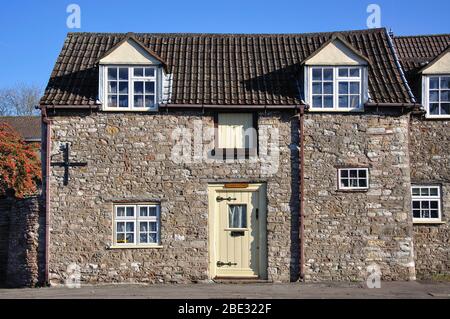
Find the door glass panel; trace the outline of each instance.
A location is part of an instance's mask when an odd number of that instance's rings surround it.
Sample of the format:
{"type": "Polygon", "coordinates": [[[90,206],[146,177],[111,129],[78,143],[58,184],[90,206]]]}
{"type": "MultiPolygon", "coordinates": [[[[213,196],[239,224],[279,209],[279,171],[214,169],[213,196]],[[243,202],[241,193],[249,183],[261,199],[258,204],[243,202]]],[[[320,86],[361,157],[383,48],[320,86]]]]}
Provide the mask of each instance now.
{"type": "Polygon", "coordinates": [[[229,215],[229,228],[235,229],[246,228],[247,228],[247,207],[244,203],[239,205],[229,205],[228,211],[229,215]]]}

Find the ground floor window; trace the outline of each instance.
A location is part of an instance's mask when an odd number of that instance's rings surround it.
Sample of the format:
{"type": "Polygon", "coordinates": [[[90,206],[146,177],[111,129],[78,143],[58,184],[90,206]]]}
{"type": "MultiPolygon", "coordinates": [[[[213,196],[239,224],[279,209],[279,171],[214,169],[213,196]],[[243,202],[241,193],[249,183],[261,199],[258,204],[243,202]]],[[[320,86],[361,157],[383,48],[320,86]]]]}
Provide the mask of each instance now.
{"type": "Polygon", "coordinates": [[[412,185],[412,204],[413,222],[419,223],[436,222],[441,222],[441,195],[440,186],[420,185],[412,185]]]}
{"type": "Polygon", "coordinates": [[[338,171],[338,185],[340,190],[367,190],[369,187],[369,173],[368,168],[339,168],[338,171]]]}
{"type": "Polygon", "coordinates": [[[118,204],[114,206],[114,245],[123,246],[156,245],[160,245],[160,206],[153,204],[118,204]]]}

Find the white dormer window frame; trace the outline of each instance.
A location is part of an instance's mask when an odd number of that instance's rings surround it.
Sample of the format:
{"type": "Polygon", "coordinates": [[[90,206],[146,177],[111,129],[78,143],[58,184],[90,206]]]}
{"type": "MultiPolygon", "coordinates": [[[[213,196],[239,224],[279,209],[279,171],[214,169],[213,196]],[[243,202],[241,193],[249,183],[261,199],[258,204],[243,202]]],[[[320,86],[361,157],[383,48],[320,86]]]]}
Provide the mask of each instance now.
{"type": "Polygon", "coordinates": [[[362,65],[307,65],[305,72],[305,92],[306,100],[310,107],[310,111],[325,112],[363,112],[365,103],[368,99],[368,76],[367,67],[362,65]],[[321,80],[317,76],[318,70],[321,70],[322,74],[321,80]],[[356,105],[350,103],[356,99],[356,105]],[[318,101],[321,101],[321,106],[318,106],[318,101]]]}
{"type": "Polygon", "coordinates": [[[157,111],[161,96],[161,90],[162,86],[161,81],[162,75],[162,71],[160,67],[156,65],[132,65],[109,64],[100,66],[100,91],[99,98],[103,105],[103,110],[108,111],[157,111]]]}
{"type": "Polygon", "coordinates": [[[450,119],[450,74],[428,74],[422,76],[422,102],[426,110],[426,118],[433,119],[450,119]]]}

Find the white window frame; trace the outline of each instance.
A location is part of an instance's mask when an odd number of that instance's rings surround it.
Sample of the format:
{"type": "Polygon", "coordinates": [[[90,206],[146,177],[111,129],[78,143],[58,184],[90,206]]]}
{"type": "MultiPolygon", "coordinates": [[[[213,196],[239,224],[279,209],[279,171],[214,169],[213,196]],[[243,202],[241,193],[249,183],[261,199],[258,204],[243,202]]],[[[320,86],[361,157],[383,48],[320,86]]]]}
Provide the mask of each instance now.
{"type": "MultiPolygon", "coordinates": [[[[430,111],[430,81],[432,77],[438,77],[439,79],[439,84],[440,82],[440,78],[443,77],[450,77],[450,74],[437,74],[433,75],[431,74],[422,77],[422,97],[423,97],[422,101],[424,106],[425,106],[426,112],[426,118],[435,119],[446,119],[450,118],[450,114],[448,115],[439,115],[431,114],[430,111]]],[[[440,93],[440,88],[439,91],[440,93]]],[[[440,101],[440,96],[439,99],[440,101]]]]}
{"type": "MultiPolygon", "coordinates": [[[[161,243],[161,222],[160,205],[158,204],[147,203],[129,204],[119,204],[113,204],[113,243],[112,247],[117,247],[121,248],[132,247],[140,248],[144,247],[160,247],[161,243]],[[117,222],[134,222],[134,238],[133,243],[123,243],[117,242],[117,222]],[[140,222],[155,222],[156,224],[156,243],[140,243],[140,222]],[[117,217],[117,211],[119,207],[125,207],[125,211],[127,207],[134,207],[134,217],[126,216],[117,217]],[[140,207],[149,207],[156,208],[156,216],[140,216],[140,207]]],[[[150,233],[155,233],[155,232],[150,232],[147,228],[147,235],[150,233]]],[[[126,223],[125,225],[125,231],[126,229],[126,223]]]]}
{"type": "Polygon", "coordinates": [[[364,104],[368,99],[368,75],[366,66],[354,65],[310,65],[306,66],[305,79],[305,96],[307,101],[310,106],[310,111],[323,112],[364,112],[364,104]],[[333,69],[333,108],[313,107],[313,69],[317,68],[324,69],[328,68],[333,69]],[[347,81],[355,82],[359,82],[360,95],[358,107],[354,108],[339,108],[339,82],[349,82],[347,81]],[[339,69],[343,69],[352,68],[359,69],[359,77],[339,77],[339,69]]]}
{"type": "Polygon", "coordinates": [[[157,111],[160,97],[160,89],[161,85],[160,81],[161,75],[160,67],[153,65],[128,65],[112,64],[110,65],[102,65],[100,71],[100,90],[101,94],[99,95],[100,99],[103,104],[103,110],[108,111],[157,111]],[[112,107],[108,106],[108,68],[128,68],[128,107],[112,107]],[[155,86],[154,93],[154,100],[155,102],[153,107],[134,107],[134,82],[138,82],[136,81],[153,82],[155,86]],[[152,68],[154,71],[154,76],[150,77],[140,77],[134,76],[134,68],[152,68]]]}
{"type": "Polygon", "coordinates": [[[337,180],[338,184],[338,190],[357,190],[363,191],[368,190],[370,185],[369,184],[370,180],[369,175],[369,168],[359,167],[347,167],[343,168],[339,168],[338,171],[338,176],[337,180]],[[359,171],[365,171],[366,175],[365,179],[366,181],[366,186],[364,187],[356,186],[358,187],[352,186],[343,186],[342,182],[342,176],[341,172],[346,171],[348,171],[348,178],[350,182],[350,171],[352,170],[356,170],[357,172],[357,176],[356,178],[359,182],[359,179],[364,179],[360,177],[359,176],[359,171]]]}
{"type": "MultiPolygon", "coordinates": [[[[442,223],[442,210],[441,206],[442,204],[441,191],[441,187],[438,185],[411,185],[411,213],[413,217],[413,223],[417,224],[426,223],[424,224],[431,223],[442,223]],[[422,203],[427,201],[429,202],[433,201],[437,202],[438,218],[432,218],[414,217],[414,202],[420,202],[420,207],[422,207],[422,203]],[[420,191],[420,195],[414,195],[414,188],[424,189],[428,189],[428,195],[422,195],[422,192],[420,191]],[[432,189],[437,190],[437,195],[430,195],[430,190],[432,189]]],[[[431,205],[429,204],[428,210],[431,210],[431,205]]],[[[419,209],[420,212],[423,209],[419,208],[419,209]]]]}

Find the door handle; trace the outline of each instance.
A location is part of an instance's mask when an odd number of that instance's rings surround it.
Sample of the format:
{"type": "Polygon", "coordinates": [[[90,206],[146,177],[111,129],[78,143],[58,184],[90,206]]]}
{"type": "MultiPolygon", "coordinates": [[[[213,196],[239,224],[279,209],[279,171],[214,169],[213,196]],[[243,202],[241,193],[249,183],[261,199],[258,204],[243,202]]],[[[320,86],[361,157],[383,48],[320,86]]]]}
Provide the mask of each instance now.
{"type": "Polygon", "coordinates": [[[218,261],[216,265],[218,266],[216,267],[229,266],[236,266],[237,264],[238,263],[233,263],[231,262],[225,263],[221,261],[218,261]]]}

